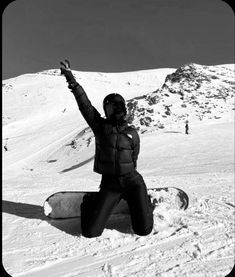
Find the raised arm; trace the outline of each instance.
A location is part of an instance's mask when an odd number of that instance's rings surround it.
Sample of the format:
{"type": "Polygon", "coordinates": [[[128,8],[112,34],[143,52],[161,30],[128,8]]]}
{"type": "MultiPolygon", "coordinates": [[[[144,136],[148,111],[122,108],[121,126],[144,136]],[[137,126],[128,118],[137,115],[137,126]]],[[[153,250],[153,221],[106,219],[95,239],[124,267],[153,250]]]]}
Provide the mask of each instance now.
{"type": "Polygon", "coordinates": [[[93,131],[94,132],[98,131],[99,124],[101,120],[101,116],[99,112],[97,111],[95,107],[93,107],[89,99],[88,98],[86,93],[82,87],[76,80],[72,73],[71,69],[70,68],[70,64],[68,60],[65,60],[65,62],[60,62],[61,68],[60,66],[61,74],[64,75],[69,85],[68,87],[74,95],[78,105],[79,109],[81,112],[84,118],[93,131]]]}

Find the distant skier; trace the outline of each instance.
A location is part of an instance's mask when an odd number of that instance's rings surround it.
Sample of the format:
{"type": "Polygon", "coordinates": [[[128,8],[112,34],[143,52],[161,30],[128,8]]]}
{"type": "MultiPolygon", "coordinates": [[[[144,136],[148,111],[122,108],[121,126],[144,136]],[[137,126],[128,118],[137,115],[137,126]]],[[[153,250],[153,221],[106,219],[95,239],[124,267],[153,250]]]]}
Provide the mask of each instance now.
{"type": "Polygon", "coordinates": [[[4,150],[7,151],[8,151],[8,145],[7,147],[8,138],[6,138],[6,141],[4,146],[4,150]]]}
{"type": "Polygon", "coordinates": [[[185,134],[189,134],[189,122],[190,121],[186,120],[185,125],[185,134]]]}
{"type": "Polygon", "coordinates": [[[123,197],[127,201],[130,211],[133,230],[137,235],[147,235],[152,232],[153,224],[153,213],[146,186],[142,176],[136,171],[137,162],[140,146],[140,142],[138,134],[136,130],[128,125],[125,119],[126,111],[125,100],[121,95],[114,93],[107,95],[103,101],[103,106],[106,118],[102,118],[99,112],[93,107],[84,90],[76,81],[71,71],[69,60],[60,63],[61,74],[65,76],[71,90],[74,95],[81,113],[94,133],[95,137],[96,145],[94,167],[94,171],[102,175],[99,193],[97,199],[84,199],[81,208],[81,220],[82,234],[86,237],[96,237],[101,235],[105,227],[107,221],[113,209],[123,197]]]}

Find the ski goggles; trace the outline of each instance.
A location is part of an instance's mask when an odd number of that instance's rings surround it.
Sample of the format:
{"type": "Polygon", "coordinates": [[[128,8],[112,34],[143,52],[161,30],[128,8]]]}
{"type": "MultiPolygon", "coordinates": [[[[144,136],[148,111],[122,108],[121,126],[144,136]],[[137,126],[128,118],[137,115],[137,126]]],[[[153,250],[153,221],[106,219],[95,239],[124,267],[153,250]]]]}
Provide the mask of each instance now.
{"type": "Polygon", "coordinates": [[[118,114],[125,111],[125,103],[124,103],[121,101],[116,101],[114,102],[109,102],[105,104],[105,108],[106,114],[108,117],[114,115],[114,114],[118,114]]]}

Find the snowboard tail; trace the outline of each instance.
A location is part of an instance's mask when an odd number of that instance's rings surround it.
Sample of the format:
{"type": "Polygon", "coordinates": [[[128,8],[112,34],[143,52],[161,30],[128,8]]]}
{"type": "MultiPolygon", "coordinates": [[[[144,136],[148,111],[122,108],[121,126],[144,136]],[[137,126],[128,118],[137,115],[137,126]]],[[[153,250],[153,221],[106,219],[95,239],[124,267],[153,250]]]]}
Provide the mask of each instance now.
{"type": "MultiPolygon", "coordinates": [[[[80,207],[83,201],[87,198],[94,199],[98,192],[86,191],[87,192],[75,191],[67,191],[63,192],[57,192],[53,194],[46,199],[44,203],[44,213],[48,218],[55,219],[63,219],[77,217],[81,217],[81,211],[80,207]]],[[[154,188],[148,189],[148,194],[150,198],[153,208],[156,209],[159,207],[163,207],[165,209],[172,209],[183,210],[187,209],[189,203],[189,199],[187,194],[182,190],[178,188],[172,187],[166,187],[164,188],[154,188]]],[[[112,213],[112,215],[129,215],[129,209],[127,203],[123,198],[115,208],[112,213]]]]}

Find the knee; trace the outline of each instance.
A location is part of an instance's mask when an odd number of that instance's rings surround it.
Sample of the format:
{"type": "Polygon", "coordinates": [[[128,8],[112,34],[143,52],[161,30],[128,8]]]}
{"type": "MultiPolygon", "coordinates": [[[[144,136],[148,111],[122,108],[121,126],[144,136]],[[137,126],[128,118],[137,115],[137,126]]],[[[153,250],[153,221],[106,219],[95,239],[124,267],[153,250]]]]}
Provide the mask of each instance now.
{"type": "Polygon", "coordinates": [[[87,238],[93,238],[101,236],[101,235],[103,231],[103,230],[100,229],[102,228],[99,228],[90,223],[90,224],[87,222],[82,222],[81,227],[82,235],[87,238]]]}
{"type": "Polygon", "coordinates": [[[153,215],[151,214],[149,214],[142,222],[138,221],[137,222],[133,222],[132,225],[134,233],[140,236],[145,236],[149,235],[152,231],[154,222],[153,219],[153,215]]]}
{"type": "Polygon", "coordinates": [[[87,238],[93,238],[98,237],[102,234],[91,233],[87,232],[83,232],[82,235],[87,238]]]}
{"type": "Polygon", "coordinates": [[[153,226],[151,226],[147,228],[142,228],[134,229],[134,233],[140,236],[146,236],[150,234],[152,232],[153,226]]]}
{"type": "Polygon", "coordinates": [[[93,238],[101,236],[102,232],[99,232],[95,230],[89,229],[85,229],[87,230],[82,230],[82,235],[87,238],[93,238]]]}

